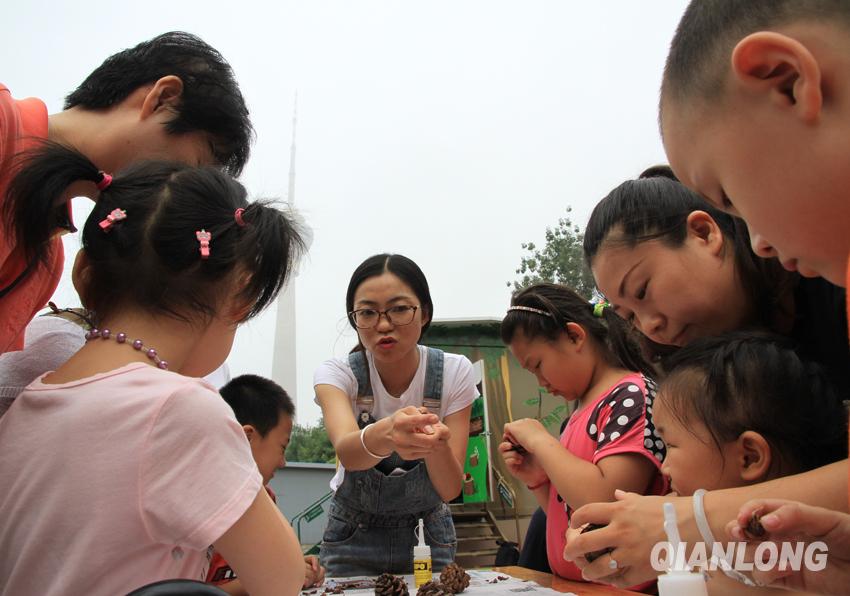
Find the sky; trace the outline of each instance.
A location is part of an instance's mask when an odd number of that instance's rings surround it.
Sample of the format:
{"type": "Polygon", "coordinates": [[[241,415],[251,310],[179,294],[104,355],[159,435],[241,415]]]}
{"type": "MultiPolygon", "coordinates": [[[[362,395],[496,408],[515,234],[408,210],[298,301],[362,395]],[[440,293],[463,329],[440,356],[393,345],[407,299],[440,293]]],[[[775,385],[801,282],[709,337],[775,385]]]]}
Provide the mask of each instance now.
{"type": "MultiPolygon", "coordinates": [[[[109,55],[168,30],[192,31],[219,50],[232,65],[249,107],[257,134],[250,162],[241,179],[253,196],[286,198],[294,98],[298,96],[295,206],[312,230],[313,242],[295,280],[296,317],[297,417],[300,424],[314,424],[321,412],[313,402],[312,372],[324,359],[345,354],[357,340],[346,322],[344,298],[350,274],[366,257],[383,252],[403,253],[418,263],[429,279],[437,319],[500,318],[508,304],[524,242],[542,243],[547,226],[553,227],[571,205],[573,221],[583,227],[594,205],[618,184],[665,160],[657,125],[658,90],[669,41],[687,3],[683,0],[495,1],[312,0],[275,2],[198,0],[127,2],[83,0],[33,0],[4,6],[4,32],[0,39],[4,67],[0,80],[19,98],[35,96],[45,101],[51,114],[61,110],[63,98],[109,55]]],[[[271,374],[276,307],[240,328],[228,362],[232,374],[271,374]]],[[[54,300],[65,307],[78,304],[67,269],[54,300]]],[[[79,246],[76,237],[65,237],[68,266],[79,246]]],[[[82,223],[91,205],[75,200],[75,220],[82,223]]]]}

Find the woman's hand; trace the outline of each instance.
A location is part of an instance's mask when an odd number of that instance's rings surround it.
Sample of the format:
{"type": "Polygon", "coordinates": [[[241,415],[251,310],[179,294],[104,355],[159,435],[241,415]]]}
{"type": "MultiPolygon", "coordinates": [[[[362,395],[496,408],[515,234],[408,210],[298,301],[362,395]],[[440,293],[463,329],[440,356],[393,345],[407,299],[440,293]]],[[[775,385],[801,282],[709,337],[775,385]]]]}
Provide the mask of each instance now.
{"type": "Polygon", "coordinates": [[[650,554],[655,543],[667,541],[663,528],[663,502],[672,502],[676,508],[680,523],[692,513],[691,498],[674,497],[644,496],[617,490],[615,494],[617,501],[608,503],[593,503],[577,509],[571,517],[571,528],[578,528],[590,522],[607,526],[579,535],[571,535],[564,552],[565,559],[574,562],[582,571],[585,579],[624,587],[633,586],[655,578],[659,574],[651,566],[650,554]],[[585,553],[599,551],[611,547],[610,557],[601,557],[590,563],[583,557],[585,553]],[[611,559],[617,562],[617,569],[611,570],[611,559]]]}
{"type": "MultiPolygon", "coordinates": [[[[742,506],[736,519],[727,525],[727,532],[734,540],[750,542],[752,548],[748,548],[748,552],[754,552],[756,545],[771,541],[776,547],[775,552],[782,553],[784,542],[796,549],[799,542],[805,543],[806,550],[813,549],[811,560],[819,569],[808,569],[806,563],[809,557],[803,556],[800,570],[788,569],[781,570],[778,564],[771,569],[762,571],[757,569],[752,572],[753,578],[764,585],[821,594],[846,594],[850,583],[850,515],[819,507],[815,507],[792,501],[773,499],[751,500],[742,506]],[[759,537],[753,534],[763,530],[765,534],[759,537]],[[822,545],[812,545],[819,541],[822,545]],[[824,565],[821,569],[818,560],[824,565]]],[[[766,551],[766,557],[772,551],[766,551]]]]}
{"type": "Polygon", "coordinates": [[[428,413],[427,409],[408,406],[395,412],[390,418],[390,427],[389,436],[394,449],[404,460],[412,460],[421,459],[429,455],[440,446],[440,441],[447,441],[450,433],[445,425],[441,424],[437,415],[428,413]]]}

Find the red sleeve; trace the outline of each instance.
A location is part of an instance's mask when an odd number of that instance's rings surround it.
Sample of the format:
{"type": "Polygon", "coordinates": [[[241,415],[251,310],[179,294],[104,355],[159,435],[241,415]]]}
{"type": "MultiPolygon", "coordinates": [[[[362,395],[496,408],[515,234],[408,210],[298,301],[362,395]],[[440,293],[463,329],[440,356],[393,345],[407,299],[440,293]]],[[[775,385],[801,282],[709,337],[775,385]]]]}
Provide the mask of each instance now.
{"type": "Polygon", "coordinates": [[[651,414],[652,404],[656,391],[654,382],[648,379],[636,377],[616,386],[606,398],[600,401],[590,419],[588,432],[597,443],[592,462],[595,464],[607,456],[626,453],[640,454],[652,460],[656,467],[660,469],[666,450],[652,422],[651,414]]]}

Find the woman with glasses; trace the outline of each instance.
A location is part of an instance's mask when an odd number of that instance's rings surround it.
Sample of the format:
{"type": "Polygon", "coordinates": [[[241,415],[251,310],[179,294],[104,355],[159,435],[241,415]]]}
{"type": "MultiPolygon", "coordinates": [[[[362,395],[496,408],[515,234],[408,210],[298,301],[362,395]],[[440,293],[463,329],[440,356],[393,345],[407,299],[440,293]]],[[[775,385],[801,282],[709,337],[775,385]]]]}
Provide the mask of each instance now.
{"type": "Polygon", "coordinates": [[[358,344],[347,358],[327,360],[314,374],[316,401],[322,408],[325,426],[341,463],[330,485],[335,490],[320,550],[320,559],[330,577],[412,573],[416,526],[420,518],[424,520],[425,542],[431,547],[432,565],[437,571],[452,561],[456,550],[456,535],[447,503],[461,492],[471,405],[478,393],[469,359],[417,344],[432,320],[433,307],[426,277],[413,261],[401,255],[381,254],[366,259],[352,275],[345,298],[349,321],[358,333],[358,344]]]}

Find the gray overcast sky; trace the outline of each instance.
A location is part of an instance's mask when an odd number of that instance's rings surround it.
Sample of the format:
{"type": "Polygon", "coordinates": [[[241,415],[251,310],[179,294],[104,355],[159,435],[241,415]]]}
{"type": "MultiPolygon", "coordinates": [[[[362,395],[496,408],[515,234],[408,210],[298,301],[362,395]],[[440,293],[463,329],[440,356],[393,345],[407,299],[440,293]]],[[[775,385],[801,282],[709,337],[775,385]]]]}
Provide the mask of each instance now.
{"type": "MultiPolygon", "coordinates": [[[[250,108],[257,135],[251,161],[242,179],[254,196],[286,196],[293,98],[297,88],[299,100],[296,205],[314,231],[313,246],[296,282],[298,421],[312,424],[321,412],[312,402],[312,372],[323,359],[348,352],[355,339],[345,322],[344,294],[351,271],[367,256],[384,251],[404,253],[419,263],[431,283],[436,318],[499,317],[504,312],[524,241],[541,242],[545,231],[572,205],[574,221],[583,226],[594,204],[617,184],[664,158],[656,123],[658,89],[667,48],[686,0],[568,2],[564,1],[374,1],[230,2],[183,0],[137,2],[38,0],[6,5],[0,51],[5,60],[1,79],[16,97],[37,96],[46,102],[51,113],[60,110],[63,97],[110,54],[167,30],[193,31],[221,51],[233,67],[250,108]]],[[[229,363],[232,372],[270,375],[275,308],[240,329],[229,363]]],[[[78,302],[65,278],[55,298],[64,305],[78,302]]],[[[66,241],[69,262],[78,247],[73,237],[66,241]]],[[[78,222],[89,209],[78,199],[78,222]]]]}

